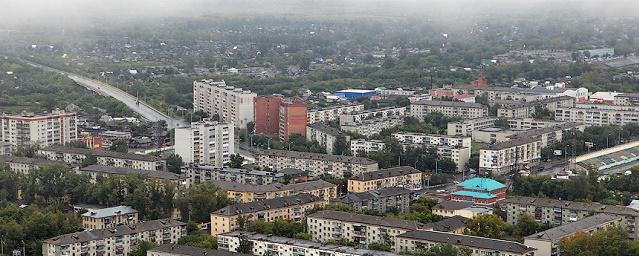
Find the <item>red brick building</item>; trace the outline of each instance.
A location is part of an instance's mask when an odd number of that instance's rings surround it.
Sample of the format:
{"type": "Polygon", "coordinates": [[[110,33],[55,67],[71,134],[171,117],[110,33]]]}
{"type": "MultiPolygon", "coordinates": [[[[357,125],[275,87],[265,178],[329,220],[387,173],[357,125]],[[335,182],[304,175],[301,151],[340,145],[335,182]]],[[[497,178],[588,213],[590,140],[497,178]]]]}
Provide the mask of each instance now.
{"type": "Polygon", "coordinates": [[[450,200],[459,201],[467,201],[482,205],[491,205],[500,201],[505,200],[507,188],[504,184],[488,178],[482,178],[476,177],[457,184],[456,189],[457,191],[451,193],[450,200]]]}
{"type": "Polygon", "coordinates": [[[302,99],[287,99],[283,100],[280,106],[279,111],[279,135],[280,139],[284,140],[288,140],[289,136],[293,134],[301,134],[304,138],[306,133],[307,117],[307,104],[302,99]]]}
{"type": "Polygon", "coordinates": [[[279,118],[280,120],[279,112],[283,97],[279,95],[271,95],[269,96],[259,96],[254,99],[254,115],[255,133],[262,134],[270,136],[279,136],[279,118]]]}

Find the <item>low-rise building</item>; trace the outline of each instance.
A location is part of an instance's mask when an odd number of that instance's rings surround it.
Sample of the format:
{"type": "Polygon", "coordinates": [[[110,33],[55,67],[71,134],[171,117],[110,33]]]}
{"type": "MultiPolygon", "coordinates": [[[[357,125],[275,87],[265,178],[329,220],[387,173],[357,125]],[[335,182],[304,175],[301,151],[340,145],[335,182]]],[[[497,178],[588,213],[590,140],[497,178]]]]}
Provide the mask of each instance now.
{"type": "Polygon", "coordinates": [[[350,122],[342,125],[340,128],[344,131],[355,133],[359,134],[363,136],[372,136],[378,134],[384,130],[403,125],[404,121],[403,117],[392,116],[388,116],[390,117],[385,117],[366,119],[354,122],[350,122]]]}
{"type": "Polygon", "coordinates": [[[459,121],[453,122],[449,122],[447,125],[447,135],[452,136],[463,136],[467,137],[471,136],[473,131],[484,128],[493,127],[498,118],[492,117],[479,117],[481,118],[464,119],[459,121]]]}
{"type": "Polygon", "coordinates": [[[309,109],[307,112],[307,123],[310,124],[321,122],[325,122],[339,120],[340,116],[346,114],[350,113],[364,110],[364,104],[356,104],[354,105],[345,105],[333,106],[325,108],[317,109],[309,109]]]}
{"type": "Polygon", "coordinates": [[[541,120],[530,118],[521,118],[519,119],[509,119],[507,120],[509,129],[513,129],[524,130],[544,128],[557,125],[562,123],[563,122],[546,120],[541,120]]]}
{"type": "Polygon", "coordinates": [[[570,108],[557,108],[555,111],[555,120],[560,121],[565,121],[582,123],[588,125],[623,125],[631,123],[639,123],[639,107],[633,106],[603,105],[604,104],[577,104],[576,107],[570,108]]]}
{"type": "Polygon", "coordinates": [[[181,172],[186,181],[185,186],[189,187],[202,182],[213,181],[224,181],[255,185],[264,185],[282,181],[284,177],[284,173],[278,172],[253,170],[230,168],[224,168],[222,169],[211,166],[204,166],[189,165],[182,167],[181,172]]]}
{"type": "Polygon", "coordinates": [[[635,239],[639,238],[638,232],[639,224],[639,212],[631,208],[625,206],[605,205],[597,203],[587,202],[578,202],[545,198],[521,197],[509,197],[501,204],[507,215],[507,223],[511,224],[515,224],[520,216],[527,214],[540,223],[549,223],[555,226],[560,226],[583,219],[595,213],[604,213],[615,216],[618,216],[624,219],[623,225],[626,229],[630,238],[635,239]]]}
{"type": "Polygon", "coordinates": [[[28,174],[32,171],[40,168],[47,165],[60,165],[67,166],[66,163],[57,161],[52,161],[44,159],[34,158],[21,157],[9,156],[0,156],[0,166],[4,166],[8,170],[17,173],[24,174],[24,175],[28,174]]]}
{"type": "Polygon", "coordinates": [[[524,102],[516,101],[501,101],[498,105],[500,106],[497,111],[497,117],[504,118],[528,118],[532,117],[536,112],[538,108],[546,109],[552,112],[559,108],[570,108],[574,107],[575,103],[575,98],[568,96],[560,96],[540,100],[524,102]]]}
{"type": "Polygon", "coordinates": [[[297,194],[299,195],[269,199],[247,203],[241,203],[233,204],[211,213],[211,235],[214,236],[236,230],[239,227],[238,220],[241,216],[246,221],[255,221],[257,220],[271,222],[277,219],[291,220],[299,222],[304,218],[306,211],[318,207],[323,207],[328,203],[322,198],[308,194],[297,194]]]}
{"type": "Polygon", "coordinates": [[[89,176],[90,182],[94,183],[98,182],[102,178],[106,178],[114,176],[118,176],[139,175],[144,179],[150,181],[154,181],[169,182],[174,183],[177,185],[181,185],[182,178],[178,175],[174,173],[166,171],[152,171],[141,169],[134,169],[121,167],[117,167],[98,165],[89,165],[91,166],[84,167],[77,170],[77,173],[81,174],[85,174],[89,176]]]}
{"type": "Polygon", "coordinates": [[[81,215],[82,221],[82,226],[85,230],[98,229],[102,229],[113,228],[119,225],[126,225],[138,223],[138,211],[129,206],[117,206],[114,207],[90,210],[85,213],[81,215]]]}
{"type": "Polygon", "coordinates": [[[615,226],[622,227],[624,224],[624,220],[622,217],[600,213],[577,221],[553,228],[531,235],[524,238],[524,244],[538,249],[535,255],[542,256],[548,256],[559,255],[558,244],[561,239],[572,236],[578,232],[591,233],[600,230],[615,226]]]}
{"type": "Polygon", "coordinates": [[[541,158],[542,141],[535,138],[523,138],[494,144],[485,149],[481,149],[480,152],[479,166],[481,170],[489,171],[498,175],[506,173],[510,171],[517,170],[522,167],[536,164],[541,158]]]}
{"type": "Polygon", "coordinates": [[[461,216],[453,216],[436,222],[429,223],[424,226],[423,230],[445,232],[457,234],[465,234],[466,226],[465,222],[469,219],[461,216]]]}
{"type": "Polygon", "coordinates": [[[227,251],[208,249],[191,246],[183,245],[169,244],[165,244],[148,250],[146,255],[149,256],[204,256],[208,255],[215,256],[249,256],[253,254],[250,254],[235,253],[227,251]]]}
{"type": "Polygon", "coordinates": [[[402,117],[406,115],[406,107],[384,107],[386,108],[369,109],[350,113],[346,114],[340,115],[339,120],[340,118],[340,126],[349,125],[363,121],[369,119],[379,118],[396,117],[402,117]]]}
{"type": "Polygon", "coordinates": [[[310,178],[320,177],[323,174],[328,174],[338,178],[344,178],[345,174],[356,175],[378,170],[378,166],[377,162],[367,158],[349,156],[333,155],[314,153],[290,151],[278,150],[263,150],[256,153],[255,157],[257,165],[262,168],[266,167],[277,170],[289,168],[293,168],[308,172],[310,178]]]}
{"type": "Polygon", "coordinates": [[[362,174],[351,177],[348,181],[348,191],[353,193],[370,191],[393,187],[403,187],[411,189],[421,189],[423,182],[423,173],[415,168],[408,166],[402,166],[400,167],[394,167],[377,171],[362,174]]]}
{"type": "Polygon", "coordinates": [[[536,249],[517,242],[457,234],[445,232],[418,230],[401,234],[396,237],[395,248],[395,253],[403,253],[414,252],[422,250],[426,250],[432,246],[449,244],[459,248],[466,248],[471,250],[471,256],[498,255],[521,256],[534,256],[536,249]]]}
{"type": "Polygon", "coordinates": [[[327,154],[332,154],[334,150],[334,147],[338,139],[343,138],[347,143],[350,137],[344,134],[340,129],[329,126],[323,123],[314,123],[310,124],[306,127],[306,136],[307,140],[312,141],[316,141],[325,148],[327,154]]]}
{"type": "Polygon", "coordinates": [[[373,210],[379,213],[384,213],[393,210],[401,212],[408,212],[413,195],[412,191],[405,188],[397,187],[392,187],[388,188],[385,188],[373,191],[369,191],[356,193],[350,193],[330,201],[333,204],[340,204],[345,205],[362,210],[373,210]]]}
{"type": "Polygon", "coordinates": [[[432,101],[424,100],[415,102],[410,105],[410,116],[417,118],[422,121],[427,114],[433,112],[437,112],[441,113],[445,116],[451,117],[478,118],[488,116],[488,107],[478,103],[473,103],[449,101],[432,101]]]}
{"type": "Polygon", "coordinates": [[[443,135],[435,135],[419,133],[405,133],[393,133],[392,136],[396,138],[399,142],[403,144],[405,148],[419,146],[423,146],[436,148],[438,156],[449,158],[457,165],[457,171],[462,172],[469,160],[471,155],[471,137],[463,137],[443,135]]]}
{"type": "Polygon", "coordinates": [[[229,233],[221,234],[217,236],[218,250],[226,250],[232,252],[238,252],[239,250],[241,241],[247,241],[252,247],[251,253],[256,256],[265,255],[292,256],[310,255],[327,256],[396,256],[396,254],[389,252],[361,249],[345,246],[315,242],[304,240],[262,234],[234,231],[229,233]]]}
{"type": "Polygon", "coordinates": [[[491,205],[504,200],[506,197],[506,193],[507,189],[506,185],[490,178],[483,178],[478,177],[466,180],[457,184],[455,192],[451,193],[451,200],[456,201],[466,201],[481,205],[491,205]]]}
{"type": "Polygon", "coordinates": [[[485,215],[493,214],[493,209],[490,207],[476,205],[472,202],[464,201],[459,201],[445,200],[432,207],[432,213],[438,215],[446,217],[461,216],[465,218],[471,219],[478,216],[485,215]]]}
{"type": "Polygon", "coordinates": [[[224,181],[214,181],[213,183],[218,187],[226,192],[228,198],[239,203],[245,203],[295,195],[305,193],[320,197],[327,201],[337,197],[337,185],[331,183],[323,180],[318,180],[286,185],[278,183],[274,183],[263,185],[255,185],[224,181]]]}
{"type": "Polygon", "coordinates": [[[42,256],[48,256],[71,255],[94,255],[98,256],[113,255],[127,255],[138,245],[140,241],[145,241],[160,244],[175,244],[181,237],[186,235],[186,223],[168,219],[161,220],[154,220],[127,225],[121,225],[116,228],[100,229],[71,233],[47,239],[42,242],[42,256]]]}
{"type": "Polygon", "coordinates": [[[406,232],[422,229],[424,225],[419,222],[412,220],[405,220],[368,215],[345,212],[325,210],[314,213],[307,216],[307,231],[311,236],[314,241],[326,242],[332,240],[336,240],[345,239],[365,248],[371,243],[376,243],[393,242],[396,236],[406,232]]]}
{"type": "Polygon", "coordinates": [[[350,140],[350,152],[354,155],[361,155],[362,153],[366,154],[383,150],[385,149],[386,145],[383,141],[379,140],[372,140],[358,139],[356,140],[350,140]]]}
{"type": "Polygon", "coordinates": [[[96,157],[98,166],[99,165],[137,169],[141,169],[155,171],[162,171],[166,170],[166,161],[164,158],[146,155],[100,150],[94,150],[79,148],[75,148],[60,146],[53,146],[38,150],[38,155],[46,159],[54,161],[60,161],[74,165],[81,165],[84,160],[88,156],[92,156],[96,157]]]}

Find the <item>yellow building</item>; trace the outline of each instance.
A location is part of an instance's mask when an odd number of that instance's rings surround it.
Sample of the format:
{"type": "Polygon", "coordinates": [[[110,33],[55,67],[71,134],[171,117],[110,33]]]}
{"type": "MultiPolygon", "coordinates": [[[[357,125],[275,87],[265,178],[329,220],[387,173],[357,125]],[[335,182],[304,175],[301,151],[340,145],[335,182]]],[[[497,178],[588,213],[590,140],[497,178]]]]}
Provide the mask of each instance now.
{"type": "Polygon", "coordinates": [[[284,197],[246,203],[240,203],[228,206],[215,212],[211,213],[211,234],[212,236],[233,231],[239,227],[238,222],[239,217],[243,217],[246,222],[259,220],[271,222],[277,219],[292,220],[299,222],[304,218],[306,211],[318,207],[323,207],[328,203],[321,198],[308,194],[299,194],[292,196],[284,197]]]}
{"type": "Polygon", "coordinates": [[[227,192],[227,197],[238,203],[245,203],[295,195],[305,193],[320,197],[327,201],[337,197],[337,185],[321,180],[312,181],[285,185],[279,183],[275,183],[264,185],[245,184],[241,183],[224,181],[215,181],[214,184],[227,192]]]}
{"type": "Polygon", "coordinates": [[[395,187],[402,187],[412,189],[419,189],[422,185],[422,172],[414,168],[407,166],[403,166],[399,167],[395,167],[372,172],[365,173],[352,177],[348,181],[348,191],[353,193],[377,190],[384,188],[395,187]]]}
{"type": "Polygon", "coordinates": [[[483,206],[475,205],[471,202],[455,201],[443,201],[431,208],[433,214],[442,216],[447,217],[459,216],[471,219],[477,216],[485,215],[489,214],[493,214],[493,209],[489,207],[483,206]]]}
{"type": "Polygon", "coordinates": [[[87,230],[98,229],[104,229],[116,227],[116,226],[126,224],[126,225],[138,223],[138,211],[129,206],[118,206],[107,208],[94,210],[90,210],[82,215],[82,224],[83,228],[87,230]]]}

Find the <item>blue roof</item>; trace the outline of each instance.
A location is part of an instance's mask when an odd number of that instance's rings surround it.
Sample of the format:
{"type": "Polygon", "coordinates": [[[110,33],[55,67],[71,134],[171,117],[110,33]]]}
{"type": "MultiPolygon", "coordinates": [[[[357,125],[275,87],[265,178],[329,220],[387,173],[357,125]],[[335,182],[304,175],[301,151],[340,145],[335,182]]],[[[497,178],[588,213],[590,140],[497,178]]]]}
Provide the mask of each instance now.
{"type": "Polygon", "coordinates": [[[458,191],[451,193],[454,195],[467,196],[475,198],[486,199],[496,198],[495,197],[497,196],[487,193],[475,192],[471,191],[467,191],[461,190],[462,191],[458,191]]]}
{"type": "Polygon", "coordinates": [[[477,190],[490,191],[503,188],[507,186],[499,182],[492,179],[486,178],[481,178],[477,177],[462,182],[457,185],[461,186],[466,189],[473,190],[477,190]]]}

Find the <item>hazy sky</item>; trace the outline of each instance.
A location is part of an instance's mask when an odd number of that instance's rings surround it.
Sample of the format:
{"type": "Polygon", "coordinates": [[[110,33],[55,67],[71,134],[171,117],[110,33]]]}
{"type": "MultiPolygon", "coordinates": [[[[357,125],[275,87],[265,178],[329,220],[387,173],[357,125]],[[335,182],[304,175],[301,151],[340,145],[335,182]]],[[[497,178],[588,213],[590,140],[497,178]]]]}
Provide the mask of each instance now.
{"type": "Polygon", "coordinates": [[[341,15],[404,16],[428,16],[435,15],[453,20],[469,16],[484,15],[492,15],[498,19],[501,15],[536,16],[555,12],[582,13],[594,16],[639,16],[639,0],[0,0],[0,28],[7,26],[49,24],[84,25],[93,23],[98,20],[121,19],[147,19],[159,17],[186,16],[198,16],[206,14],[231,14],[251,15],[255,14],[302,15],[337,17],[341,15]]]}

